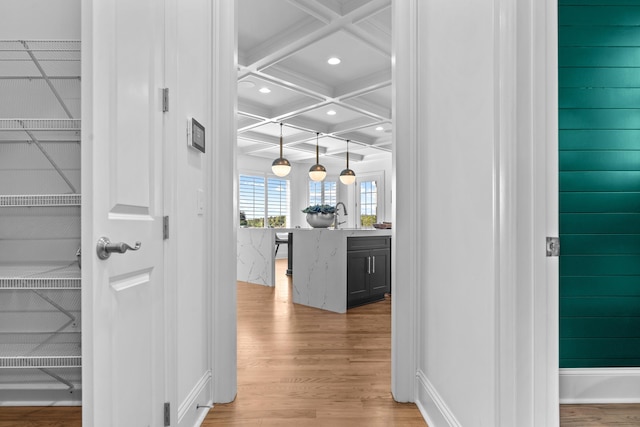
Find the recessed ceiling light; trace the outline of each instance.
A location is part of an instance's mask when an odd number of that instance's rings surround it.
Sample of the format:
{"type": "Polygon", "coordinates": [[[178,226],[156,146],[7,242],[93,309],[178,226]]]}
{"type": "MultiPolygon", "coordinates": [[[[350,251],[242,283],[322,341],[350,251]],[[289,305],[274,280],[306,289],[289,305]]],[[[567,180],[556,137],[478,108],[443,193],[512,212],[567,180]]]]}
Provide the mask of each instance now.
{"type": "Polygon", "coordinates": [[[267,94],[271,92],[271,90],[270,89],[266,87],[261,87],[263,88],[259,89],[259,93],[260,92],[264,94],[267,94]]]}
{"type": "Polygon", "coordinates": [[[337,114],[335,110],[330,110],[325,114],[330,115],[332,116],[337,114]]]}
{"type": "Polygon", "coordinates": [[[374,129],[377,131],[382,131],[385,129],[381,126],[379,126],[374,129]]]}
{"type": "Polygon", "coordinates": [[[335,57],[332,57],[327,60],[328,64],[332,65],[336,65],[341,63],[341,60],[339,58],[335,57]]]}

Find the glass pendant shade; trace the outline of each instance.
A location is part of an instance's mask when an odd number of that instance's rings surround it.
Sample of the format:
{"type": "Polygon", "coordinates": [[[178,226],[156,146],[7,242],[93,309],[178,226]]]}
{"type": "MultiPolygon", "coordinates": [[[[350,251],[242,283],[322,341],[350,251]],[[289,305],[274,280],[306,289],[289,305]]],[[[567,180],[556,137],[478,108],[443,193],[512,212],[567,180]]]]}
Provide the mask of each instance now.
{"type": "Polygon", "coordinates": [[[309,177],[314,181],[323,181],[325,178],[327,174],[326,170],[323,165],[317,164],[312,166],[309,170],[309,177]]]}
{"type": "Polygon", "coordinates": [[[280,157],[274,160],[272,164],[272,171],[276,176],[281,177],[288,175],[291,169],[291,164],[287,159],[283,157],[283,143],[282,128],[283,124],[280,122],[280,157]]]}
{"type": "Polygon", "coordinates": [[[346,164],[346,169],[342,170],[341,174],[340,175],[340,180],[343,184],[348,185],[352,184],[355,182],[356,178],[355,172],[349,168],[349,153],[348,148],[349,140],[347,140],[346,164]]]}
{"type": "Polygon", "coordinates": [[[316,164],[312,166],[309,170],[309,176],[311,180],[316,181],[323,181],[327,175],[326,168],[322,165],[319,164],[319,150],[318,143],[319,133],[317,133],[316,148],[316,164]]]}
{"type": "Polygon", "coordinates": [[[340,176],[340,180],[343,184],[348,185],[352,184],[355,182],[356,178],[355,173],[353,170],[349,169],[345,169],[341,172],[340,176]]]}
{"type": "Polygon", "coordinates": [[[281,177],[287,176],[291,170],[291,166],[288,160],[284,158],[280,157],[280,158],[274,160],[272,164],[272,171],[276,176],[281,177]]]}

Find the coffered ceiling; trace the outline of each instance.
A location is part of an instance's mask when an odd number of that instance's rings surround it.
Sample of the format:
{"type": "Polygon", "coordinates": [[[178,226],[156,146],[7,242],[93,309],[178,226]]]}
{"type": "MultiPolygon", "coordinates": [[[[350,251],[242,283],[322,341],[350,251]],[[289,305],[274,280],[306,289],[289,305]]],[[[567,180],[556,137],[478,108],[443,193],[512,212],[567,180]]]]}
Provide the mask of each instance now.
{"type": "Polygon", "coordinates": [[[279,157],[280,123],[284,123],[284,156],[294,162],[315,162],[316,132],[320,132],[319,143],[322,162],[344,161],[347,139],[353,142],[348,146],[352,162],[391,158],[391,0],[238,0],[238,153],[272,159],[279,157]],[[330,65],[327,61],[331,58],[340,58],[340,64],[330,65]]]}

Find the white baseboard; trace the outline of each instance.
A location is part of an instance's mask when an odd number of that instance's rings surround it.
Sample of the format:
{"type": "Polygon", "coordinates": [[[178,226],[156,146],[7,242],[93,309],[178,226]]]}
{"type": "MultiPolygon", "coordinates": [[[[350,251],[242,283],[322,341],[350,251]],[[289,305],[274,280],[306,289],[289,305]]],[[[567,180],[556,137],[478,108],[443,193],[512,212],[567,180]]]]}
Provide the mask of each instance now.
{"type": "Polygon", "coordinates": [[[560,404],[566,404],[624,403],[640,403],[640,368],[562,368],[560,372],[560,404]]]}
{"type": "Polygon", "coordinates": [[[209,408],[205,407],[197,408],[198,405],[203,406],[212,406],[212,375],[211,371],[206,371],[180,405],[178,409],[178,426],[199,426],[202,422],[208,412],[209,408]]]}
{"type": "Polygon", "coordinates": [[[429,427],[461,427],[461,425],[457,420],[437,391],[430,382],[424,373],[420,369],[416,374],[416,404],[429,427]]]}

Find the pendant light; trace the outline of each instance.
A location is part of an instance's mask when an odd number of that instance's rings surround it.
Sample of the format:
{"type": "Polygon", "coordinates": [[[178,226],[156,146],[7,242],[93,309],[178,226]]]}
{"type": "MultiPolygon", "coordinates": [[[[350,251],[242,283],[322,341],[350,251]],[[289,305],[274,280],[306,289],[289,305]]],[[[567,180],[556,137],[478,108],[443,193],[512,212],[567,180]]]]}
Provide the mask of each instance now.
{"type": "Polygon", "coordinates": [[[282,131],[283,123],[280,123],[280,157],[274,160],[272,164],[272,170],[275,175],[279,177],[283,177],[289,174],[291,168],[291,164],[287,159],[283,157],[283,136],[282,131]]]}
{"type": "Polygon", "coordinates": [[[356,176],[354,171],[349,168],[349,153],[348,148],[349,140],[347,140],[346,163],[346,169],[342,170],[340,174],[340,180],[343,184],[348,185],[352,184],[355,182],[356,176]]]}
{"type": "Polygon", "coordinates": [[[311,180],[316,181],[323,181],[326,176],[326,168],[319,164],[319,145],[318,147],[319,132],[317,132],[316,149],[316,164],[312,166],[309,170],[309,176],[311,180]]]}

